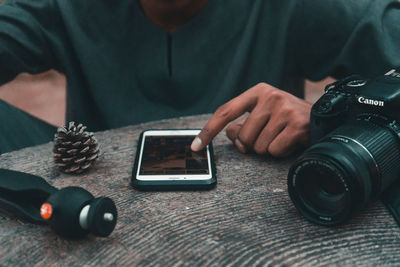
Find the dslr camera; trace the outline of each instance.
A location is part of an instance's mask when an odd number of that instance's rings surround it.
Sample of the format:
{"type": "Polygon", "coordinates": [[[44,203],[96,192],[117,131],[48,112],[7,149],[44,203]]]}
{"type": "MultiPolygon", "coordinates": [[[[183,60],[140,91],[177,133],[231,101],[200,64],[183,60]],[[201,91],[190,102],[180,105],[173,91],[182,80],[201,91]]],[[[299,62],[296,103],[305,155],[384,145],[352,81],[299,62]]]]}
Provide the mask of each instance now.
{"type": "MultiPolygon", "coordinates": [[[[306,218],[315,223],[323,225],[334,225],[343,223],[350,218],[353,214],[381,196],[384,191],[393,186],[394,182],[400,177],[400,69],[390,71],[384,75],[368,80],[358,76],[351,76],[329,85],[325,89],[325,94],[312,106],[310,121],[310,140],[312,145],[300,156],[290,168],[288,176],[288,189],[289,195],[295,206],[306,218]]],[[[399,211],[391,210],[395,214],[400,212],[400,207],[399,211]]]]}

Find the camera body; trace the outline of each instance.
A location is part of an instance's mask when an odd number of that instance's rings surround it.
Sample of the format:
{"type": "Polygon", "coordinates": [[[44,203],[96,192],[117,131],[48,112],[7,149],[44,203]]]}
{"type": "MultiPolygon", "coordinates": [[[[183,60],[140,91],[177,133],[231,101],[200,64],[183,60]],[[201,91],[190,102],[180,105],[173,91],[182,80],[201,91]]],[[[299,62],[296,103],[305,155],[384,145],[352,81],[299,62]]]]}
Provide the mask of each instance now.
{"type": "MultiPolygon", "coordinates": [[[[325,89],[325,94],[312,106],[310,121],[310,142],[314,144],[334,129],[348,121],[366,118],[370,115],[384,119],[400,121],[400,71],[392,70],[386,74],[370,80],[366,80],[359,76],[354,75],[329,85],[325,89]]],[[[394,123],[394,131],[398,131],[394,123]]]]}
{"type": "Polygon", "coordinates": [[[384,75],[367,80],[359,76],[351,76],[327,86],[324,95],[312,106],[310,121],[310,141],[312,145],[298,158],[289,170],[288,179],[288,187],[289,195],[297,209],[308,219],[316,223],[324,225],[333,225],[342,223],[349,219],[353,214],[380,196],[384,190],[394,183],[400,176],[400,119],[400,71],[392,70],[384,75]]]}

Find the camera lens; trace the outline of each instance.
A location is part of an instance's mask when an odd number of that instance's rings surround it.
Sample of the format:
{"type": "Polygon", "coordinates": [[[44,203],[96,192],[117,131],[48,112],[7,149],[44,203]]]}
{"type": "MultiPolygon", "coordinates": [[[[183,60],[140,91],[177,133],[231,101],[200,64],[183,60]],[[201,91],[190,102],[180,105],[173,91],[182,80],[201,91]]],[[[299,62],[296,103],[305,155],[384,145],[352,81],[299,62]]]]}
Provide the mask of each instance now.
{"type": "Polygon", "coordinates": [[[342,125],[327,136],[320,142],[310,147],[291,167],[288,176],[288,188],[289,194],[295,206],[305,217],[313,222],[324,225],[333,225],[342,223],[348,219],[358,210],[364,207],[373,200],[400,175],[400,149],[398,137],[387,128],[365,120],[357,120],[350,124],[342,125]]]}
{"type": "MultiPolygon", "coordinates": [[[[328,157],[322,155],[321,151],[329,151],[330,146],[332,150],[332,144],[327,142],[319,144],[321,146],[313,147],[314,150],[304,155],[291,168],[289,174],[289,194],[295,205],[305,217],[314,222],[329,225],[334,223],[344,217],[347,217],[352,211],[352,198],[356,197],[349,192],[350,185],[347,182],[350,176],[338,163],[337,159],[328,157]]],[[[344,160],[348,163],[348,159],[344,160]]]]}
{"type": "Polygon", "coordinates": [[[339,210],[343,208],[345,196],[345,187],[336,173],[336,172],[328,167],[321,164],[314,163],[314,164],[303,167],[298,174],[298,189],[302,199],[309,208],[312,209],[321,214],[332,216],[339,210]]]}

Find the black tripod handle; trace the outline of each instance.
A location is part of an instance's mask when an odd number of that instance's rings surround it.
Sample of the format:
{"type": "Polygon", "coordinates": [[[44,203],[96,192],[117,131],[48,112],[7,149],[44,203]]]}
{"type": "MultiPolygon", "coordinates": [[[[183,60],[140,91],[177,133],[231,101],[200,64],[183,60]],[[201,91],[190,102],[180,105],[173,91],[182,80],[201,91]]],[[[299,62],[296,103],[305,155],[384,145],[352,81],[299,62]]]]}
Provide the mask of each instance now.
{"type": "Polygon", "coordinates": [[[58,191],[57,189],[46,182],[43,178],[30,174],[4,169],[0,169],[0,209],[2,209],[12,213],[34,223],[45,223],[45,221],[40,214],[40,207],[50,195],[58,191]]]}

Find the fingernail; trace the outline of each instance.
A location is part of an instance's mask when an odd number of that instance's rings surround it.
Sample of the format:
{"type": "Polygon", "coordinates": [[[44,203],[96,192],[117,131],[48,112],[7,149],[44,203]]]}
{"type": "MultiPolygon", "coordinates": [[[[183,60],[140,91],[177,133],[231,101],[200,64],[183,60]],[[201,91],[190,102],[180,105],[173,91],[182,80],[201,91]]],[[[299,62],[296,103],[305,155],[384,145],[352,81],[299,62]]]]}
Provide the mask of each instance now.
{"type": "Polygon", "coordinates": [[[201,139],[198,137],[196,137],[193,141],[191,145],[191,149],[194,151],[199,151],[201,149],[202,143],[201,139]]]}
{"type": "Polygon", "coordinates": [[[235,138],[235,144],[241,153],[246,153],[247,151],[246,147],[243,145],[241,141],[237,138],[236,140],[235,138]]]}

